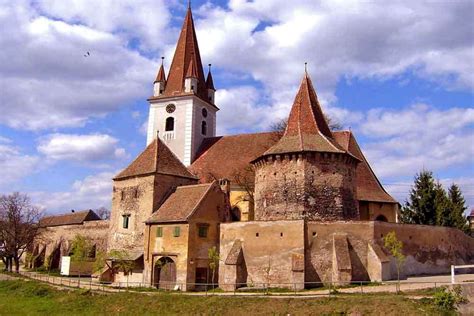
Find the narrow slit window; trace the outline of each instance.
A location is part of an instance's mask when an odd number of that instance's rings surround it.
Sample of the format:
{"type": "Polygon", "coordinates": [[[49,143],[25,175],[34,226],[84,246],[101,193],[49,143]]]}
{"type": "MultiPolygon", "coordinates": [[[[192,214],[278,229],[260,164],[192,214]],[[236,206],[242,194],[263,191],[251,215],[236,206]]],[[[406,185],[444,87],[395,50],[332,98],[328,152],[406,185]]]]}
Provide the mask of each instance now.
{"type": "Polygon", "coordinates": [[[207,122],[203,121],[202,120],[201,131],[202,135],[207,135],[207,122]]]}
{"type": "Polygon", "coordinates": [[[123,227],[124,229],[128,229],[129,227],[129,223],[130,215],[122,215],[122,221],[123,227]]]}

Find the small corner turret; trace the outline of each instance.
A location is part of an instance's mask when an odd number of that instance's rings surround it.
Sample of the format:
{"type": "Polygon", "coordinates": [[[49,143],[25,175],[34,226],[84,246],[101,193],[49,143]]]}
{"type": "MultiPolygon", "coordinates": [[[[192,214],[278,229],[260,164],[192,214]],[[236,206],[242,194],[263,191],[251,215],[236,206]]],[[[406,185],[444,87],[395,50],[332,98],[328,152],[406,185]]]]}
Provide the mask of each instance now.
{"type": "Polygon", "coordinates": [[[206,82],[206,87],[208,94],[208,99],[210,103],[214,104],[215,94],[216,89],[215,89],[212,76],[211,69],[212,64],[208,64],[209,68],[207,77],[206,82]]]}
{"type": "Polygon", "coordinates": [[[164,68],[164,57],[161,57],[162,61],[156,78],[154,82],[153,88],[154,88],[153,96],[158,96],[162,95],[165,90],[166,84],[166,76],[164,68]]]}

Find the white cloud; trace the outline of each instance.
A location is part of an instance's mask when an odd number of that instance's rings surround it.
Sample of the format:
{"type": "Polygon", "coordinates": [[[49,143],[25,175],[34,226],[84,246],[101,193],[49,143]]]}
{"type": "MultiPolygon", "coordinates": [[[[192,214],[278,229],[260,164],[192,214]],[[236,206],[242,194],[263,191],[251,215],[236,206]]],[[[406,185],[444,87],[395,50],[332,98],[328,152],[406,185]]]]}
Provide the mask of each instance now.
{"type": "Polygon", "coordinates": [[[136,1],[116,0],[103,0],[99,1],[87,0],[73,0],[67,1],[45,0],[41,0],[37,2],[40,12],[57,19],[61,19],[70,24],[80,23],[94,29],[109,33],[115,34],[125,41],[129,42],[134,41],[139,41],[140,48],[148,50],[160,48],[170,40],[170,37],[174,39],[176,35],[167,31],[168,25],[170,23],[171,17],[168,7],[170,3],[164,0],[140,0],[136,1]]]}
{"type": "Polygon", "coordinates": [[[0,168],[1,172],[0,181],[0,190],[9,190],[20,180],[24,177],[38,170],[38,166],[40,161],[38,157],[36,156],[24,154],[19,150],[17,146],[4,144],[0,144],[0,168]]]}
{"type": "Polygon", "coordinates": [[[48,159],[55,160],[69,160],[85,162],[92,162],[96,161],[117,159],[126,157],[125,149],[117,147],[118,143],[117,139],[105,134],[80,135],[62,134],[53,134],[41,139],[37,149],[41,153],[45,155],[48,159]]]}
{"type": "Polygon", "coordinates": [[[35,130],[61,127],[82,126],[92,117],[100,117],[120,108],[130,101],[144,99],[151,93],[151,83],[157,63],[142,56],[137,52],[127,48],[125,43],[117,35],[83,25],[54,20],[39,15],[33,6],[24,1],[15,2],[4,4],[0,10],[0,26],[2,33],[0,40],[0,85],[2,89],[0,100],[2,111],[0,123],[14,128],[35,130]]]}
{"type": "Polygon", "coordinates": [[[472,128],[474,123],[474,108],[453,108],[445,110],[440,110],[424,105],[416,105],[399,111],[375,109],[368,112],[367,118],[355,129],[368,139],[364,146],[365,152],[380,177],[401,176],[411,176],[423,168],[436,171],[472,164],[474,155],[474,133],[472,128]]]}
{"type": "Polygon", "coordinates": [[[81,180],[75,181],[69,191],[57,192],[34,192],[30,193],[34,202],[43,208],[49,213],[56,213],[67,212],[72,209],[78,210],[85,209],[96,209],[102,207],[102,206],[110,209],[111,205],[112,191],[112,179],[115,174],[110,172],[104,172],[89,176],[81,180]]]}
{"type": "Polygon", "coordinates": [[[474,8],[474,4],[468,1],[440,2],[427,4],[410,1],[383,2],[331,1],[317,1],[297,0],[290,2],[279,0],[270,1],[266,0],[247,1],[231,0],[227,9],[206,4],[199,12],[201,18],[197,22],[197,30],[203,56],[218,67],[232,72],[250,74],[252,78],[263,83],[262,94],[268,97],[268,103],[274,106],[268,110],[269,115],[283,107],[288,111],[303,71],[303,62],[309,62],[309,70],[323,104],[330,108],[336,100],[335,92],[337,83],[344,78],[373,78],[383,80],[409,72],[452,89],[469,89],[474,87],[474,58],[472,52],[472,39],[474,35],[474,23],[469,14],[474,8]]]}

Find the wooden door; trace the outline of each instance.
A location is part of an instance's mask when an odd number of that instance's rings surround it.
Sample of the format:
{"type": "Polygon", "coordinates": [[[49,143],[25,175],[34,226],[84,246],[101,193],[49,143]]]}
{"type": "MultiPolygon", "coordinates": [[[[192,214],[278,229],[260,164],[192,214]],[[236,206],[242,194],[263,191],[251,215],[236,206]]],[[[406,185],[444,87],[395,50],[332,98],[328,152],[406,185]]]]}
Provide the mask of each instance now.
{"type": "Polygon", "coordinates": [[[169,257],[165,257],[160,259],[155,267],[156,275],[158,276],[157,281],[155,277],[155,284],[157,284],[159,289],[173,290],[176,284],[176,265],[174,261],[169,257]]]}

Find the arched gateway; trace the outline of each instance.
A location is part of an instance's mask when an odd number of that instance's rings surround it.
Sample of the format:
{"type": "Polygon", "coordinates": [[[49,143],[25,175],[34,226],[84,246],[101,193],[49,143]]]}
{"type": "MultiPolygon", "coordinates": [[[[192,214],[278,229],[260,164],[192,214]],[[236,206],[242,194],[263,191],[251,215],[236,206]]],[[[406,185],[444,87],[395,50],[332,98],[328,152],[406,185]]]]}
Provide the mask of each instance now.
{"type": "Polygon", "coordinates": [[[153,285],[158,288],[162,289],[171,290],[175,288],[176,282],[176,265],[174,261],[169,257],[163,257],[156,261],[154,266],[153,275],[153,285]]]}

